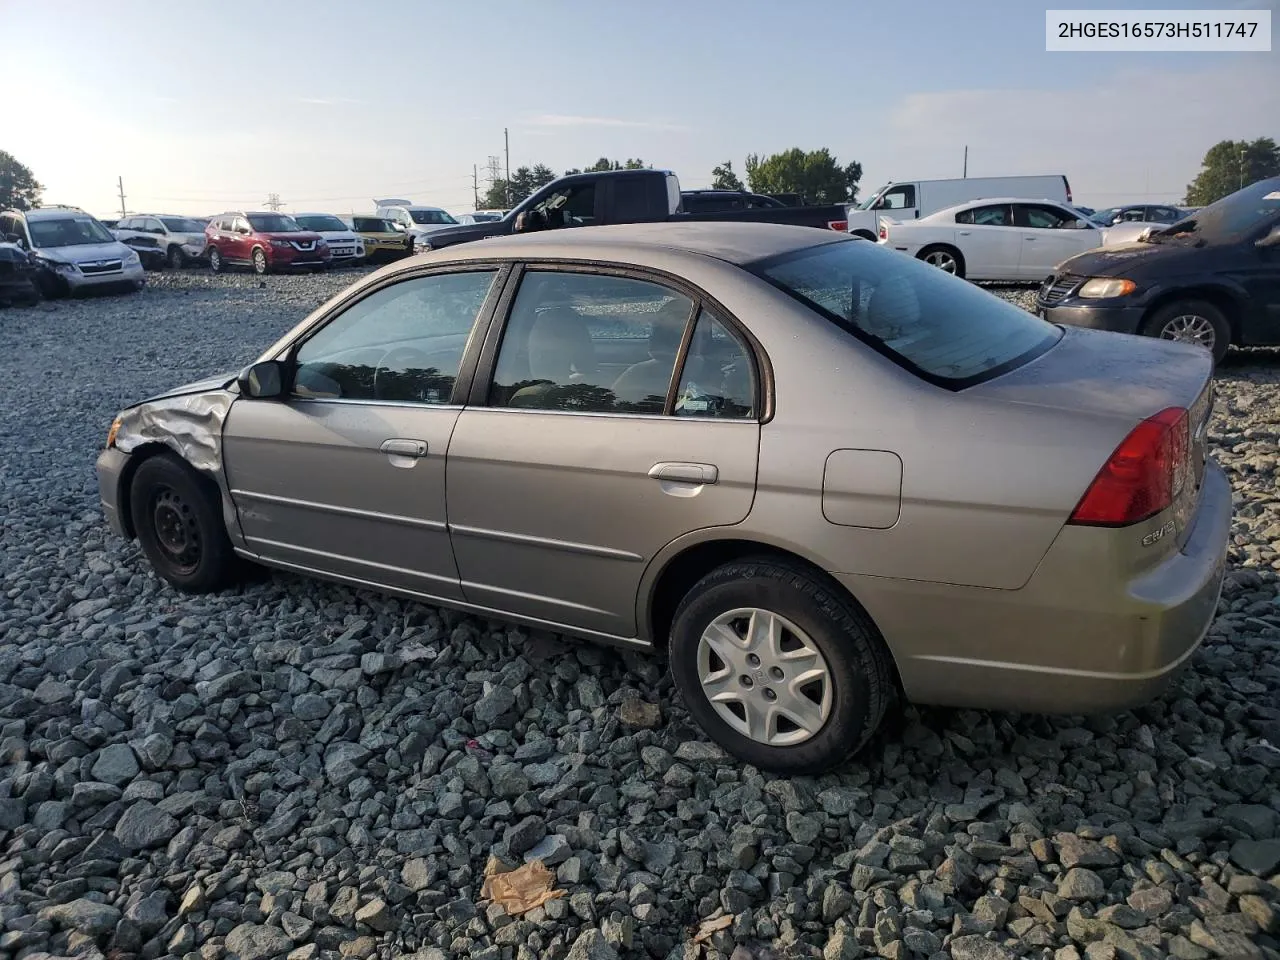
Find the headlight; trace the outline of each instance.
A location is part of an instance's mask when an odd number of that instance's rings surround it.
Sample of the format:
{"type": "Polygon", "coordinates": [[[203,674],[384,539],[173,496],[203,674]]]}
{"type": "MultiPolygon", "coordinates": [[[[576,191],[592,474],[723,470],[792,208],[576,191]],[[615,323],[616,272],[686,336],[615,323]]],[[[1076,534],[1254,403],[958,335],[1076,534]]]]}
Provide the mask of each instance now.
{"type": "Polygon", "coordinates": [[[46,258],[35,258],[35,262],[40,266],[50,270],[70,273],[75,272],[75,268],[73,264],[46,258]]]}
{"type": "Polygon", "coordinates": [[[280,239],[271,239],[270,242],[271,245],[277,247],[288,247],[291,245],[289,241],[280,239]]]}
{"type": "Polygon", "coordinates": [[[1082,298],[1093,299],[1113,298],[1127,295],[1136,289],[1136,285],[1132,280],[1112,278],[1092,278],[1081,287],[1077,295],[1082,298]]]}
{"type": "Polygon", "coordinates": [[[121,416],[116,416],[110,426],[106,443],[106,448],[112,448],[115,444],[116,438],[121,425],[121,416]]]}
{"type": "Polygon", "coordinates": [[[137,252],[131,248],[129,248],[124,256],[124,262],[127,264],[133,264],[139,262],[140,258],[137,252]]]}

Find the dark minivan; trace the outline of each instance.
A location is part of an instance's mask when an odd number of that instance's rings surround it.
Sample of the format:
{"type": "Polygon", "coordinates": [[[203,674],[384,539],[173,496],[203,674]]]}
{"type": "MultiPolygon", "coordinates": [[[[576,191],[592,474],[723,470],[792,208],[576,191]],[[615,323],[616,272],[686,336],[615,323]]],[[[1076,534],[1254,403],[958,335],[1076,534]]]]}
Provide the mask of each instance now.
{"type": "Polygon", "coordinates": [[[1156,228],[1137,242],[1087,251],[1062,262],[1040,288],[1037,301],[1040,314],[1051,322],[1191,342],[1206,346],[1220,362],[1231,344],[1246,346],[1280,346],[1280,176],[1252,184],[1168,226],[1156,228]]]}

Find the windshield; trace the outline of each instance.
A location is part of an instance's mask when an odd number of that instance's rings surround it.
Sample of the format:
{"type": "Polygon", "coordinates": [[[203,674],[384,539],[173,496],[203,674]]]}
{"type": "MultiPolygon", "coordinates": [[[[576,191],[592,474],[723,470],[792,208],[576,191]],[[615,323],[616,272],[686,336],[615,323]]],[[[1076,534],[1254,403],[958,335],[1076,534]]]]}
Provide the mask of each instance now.
{"type": "Polygon", "coordinates": [[[456,220],[443,210],[429,210],[415,209],[409,211],[410,215],[415,223],[420,224],[457,224],[456,220]]]}
{"type": "Polygon", "coordinates": [[[297,232],[302,229],[292,217],[280,214],[252,214],[247,217],[253,229],[259,232],[297,232]]]}
{"type": "Polygon", "coordinates": [[[385,219],[369,217],[355,217],[353,220],[353,228],[358,231],[380,233],[391,233],[396,232],[392,222],[385,219]]]}
{"type": "Polygon", "coordinates": [[[29,220],[28,225],[33,246],[39,248],[94,244],[114,242],[115,238],[96,220],[86,217],[70,217],[50,220],[29,220]]]}
{"type": "Polygon", "coordinates": [[[201,233],[204,229],[204,224],[194,219],[171,217],[161,217],[161,221],[170,232],[179,233],[201,233]]]}
{"type": "Polygon", "coordinates": [[[928,380],[957,388],[1003,373],[1043,352],[1061,336],[1058,328],[973,285],[925,263],[863,241],[852,239],[812,247],[753,265],[750,270],[928,380]]]}
{"type": "Polygon", "coordinates": [[[1254,184],[1202,208],[1162,230],[1153,232],[1149,239],[1153,242],[1161,242],[1165,239],[1188,235],[1207,242],[1231,242],[1242,238],[1280,212],[1280,178],[1271,178],[1254,184]]]}
{"type": "Polygon", "coordinates": [[[1089,219],[1101,225],[1107,226],[1119,213],[1122,208],[1118,207],[1114,207],[1103,210],[1097,211],[1091,215],[1089,219]]]}
{"type": "Polygon", "coordinates": [[[327,215],[309,215],[307,216],[298,216],[293,219],[305,229],[316,231],[348,231],[347,227],[337,216],[327,215]]]}

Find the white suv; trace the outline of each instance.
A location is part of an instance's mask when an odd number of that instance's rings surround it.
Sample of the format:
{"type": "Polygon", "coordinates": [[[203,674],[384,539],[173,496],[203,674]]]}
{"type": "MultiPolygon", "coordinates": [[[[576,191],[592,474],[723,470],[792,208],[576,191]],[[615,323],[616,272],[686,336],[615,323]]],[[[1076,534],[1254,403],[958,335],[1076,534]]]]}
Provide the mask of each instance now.
{"type": "Polygon", "coordinates": [[[114,237],[98,220],[78,207],[54,205],[27,211],[10,210],[0,214],[0,238],[13,240],[29,250],[37,267],[37,281],[44,295],[51,298],[91,287],[120,286],[135,290],[141,289],[145,282],[143,267],[137,253],[114,237]]]}
{"type": "Polygon", "coordinates": [[[152,237],[156,239],[169,267],[177,269],[204,256],[206,244],[204,224],[197,220],[181,216],[162,214],[132,214],[118,221],[113,232],[122,241],[137,237],[152,237]]]}
{"type": "Polygon", "coordinates": [[[363,260],[366,254],[364,240],[340,219],[332,214],[318,213],[298,213],[291,216],[305,230],[319,234],[328,244],[333,262],[357,262],[363,260]]]}
{"type": "Polygon", "coordinates": [[[376,216],[389,220],[413,239],[414,248],[418,247],[418,239],[427,237],[433,232],[450,226],[457,225],[458,221],[442,208],[414,204],[411,200],[399,199],[374,200],[376,216]]]}

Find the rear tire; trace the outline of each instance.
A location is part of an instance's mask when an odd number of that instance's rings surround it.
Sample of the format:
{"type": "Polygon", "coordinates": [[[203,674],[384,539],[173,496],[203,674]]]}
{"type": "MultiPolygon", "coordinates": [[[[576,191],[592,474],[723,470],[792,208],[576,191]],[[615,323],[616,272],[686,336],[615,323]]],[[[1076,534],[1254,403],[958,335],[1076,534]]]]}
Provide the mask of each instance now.
{"type": "Polygon", "coordinates": [[[269,268],[266,256],[264,250],[260,247],[255,247],[251,255],[251,262],[254,273],[258,275],[264,275],[268,272],[269,268]]]}
{"type": "Polygon", "coordinates": [[[784,774],[815,774],[836,766],[860,749],[875,732],[897,690],[889,655],[873,623],[839,588],[800,566],[771,558],[733,562],[711,571],[689,590],[674,613],[670,644],[671,672],[688,710],[709,736],[734,756],[761,769],[784,774]],[[753,645],[752,635],[769,638],[753,645]]]}
{"type": "Polygon", "coordinates": [[[862,238],[874,242],[878,242],[878,237],[872,232],[865,230],[856,230],[852,232],[853,236],[862,238]]]}
{"type": "Polygon", "coordinates": [[[948,245],[936,244],[924,248],[917,254],[917,258],[960,278],[965,278],[965,262],[962,253],[957,249],[948,245]]]}
{"type": "Polygon", "coordinates": [[[211,271],[214,273],[222,273],[225,266],[222,256],[216,246],[210,246],[208,254],[208,259],[211,271]]]}
{"type": "Polygon", "coordinates": [[[1148,336],[1198,344],[1210,350],[1215,366],[1224,359],[1231,341],[1230,325],[1222,311],[1212,303],[1203,300],[1188,299],[1174,301],[1161,307],[1143,324],[1142,333],[1148,336]]]}
{"type": "Polygon", "coordinates": [[[148,458],[137,469],[130,484],[130,508],[139,543],[156,574],[183,592],[204,593],[220,589],[235,580],[239,565],[222,520],[219,497],[213,484],[173,454],[165,452],[148,458]]]}

